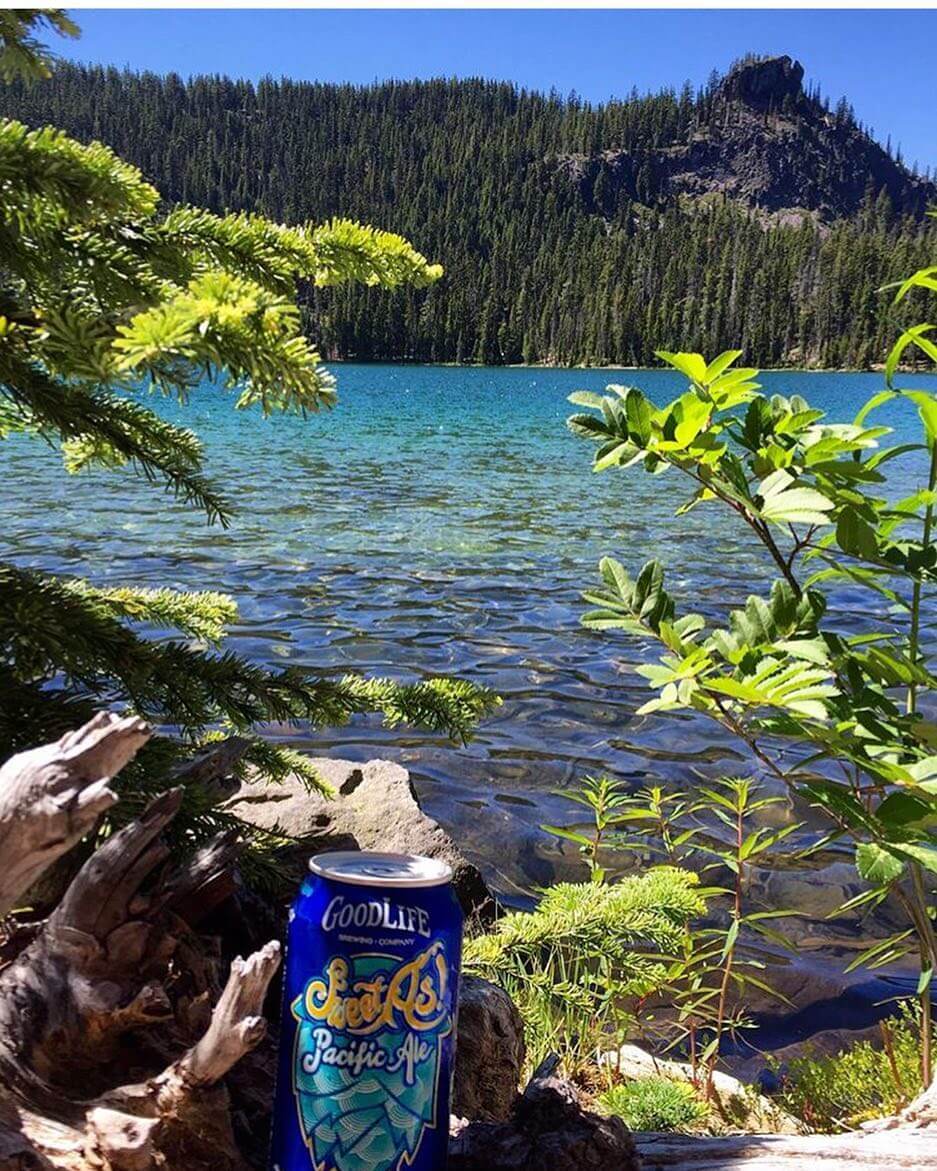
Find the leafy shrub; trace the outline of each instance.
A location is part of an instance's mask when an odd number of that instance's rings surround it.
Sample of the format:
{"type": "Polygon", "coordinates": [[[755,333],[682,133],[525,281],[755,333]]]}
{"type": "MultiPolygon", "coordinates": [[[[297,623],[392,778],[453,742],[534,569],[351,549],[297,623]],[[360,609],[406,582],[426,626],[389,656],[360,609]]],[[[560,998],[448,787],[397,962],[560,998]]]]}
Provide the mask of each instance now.
{"type": "Polygon", "coordinates": [[[882,1023],[883,1048],[878,1048],[868,1039],[852,1045],[834,1055],[822,1056],[811,1054],[792,1060],[782,1084],[779,1104],[818,1131],[832,1133],[854,1129],[868,1119],[894,1114],[923,1089],[921,1073],[921,1032],[916,1014],[906,1007],[899,1019],[882,1023]]]}
{"type": "MultiPolygon", "coordinates": [[[[749,906],[748,870],[801,826],[794,822],[776,830],[751,827],[750,822],[764,810],[781,802],[781,798],[761,795],[761,786],[750,778],[722,778],[700,788],[696,797],[651,786],[632,795],[611,777],[586,777],[578,790],[565,794],[592,813],[592,825],[586,832],[548,825],[541,827],[553,835],[575,842],[589,867],[593,882],[603,882],[607,871],[598,863],[601,848],[625,851],[639,848],[652,858],[660,858],[673,868],[694,867],[701,875],[720,867],[727,876],[728,887],[697,888],[697,893],[712,909],[727,901],[723,921],[684,926],[679,958],[670,966],[667,983],[655,991],[677,1013],[667,1017],[662,1040],[683,1046],[691,1068],[693,1085],[712,1096],[715,1071],[724,1038],[754,1025],[742,998],[751,986],[787,1001],[764,980],[764,962],[749,942],[762,936],[786,948],[786,940],[767,924],[789,914],[780,908],[755,910],[749,906]]],[[[645,1026],[651,1022],[645,1011],[645,1026]]]]}
{"type": "MultiPolygon", "coordinates": [[[[913,956],[920,958],[919,997],[925,1020],[922,1063],[927,1083],[933,1070],[929,1020],[937,945],[924,872],[937,873],[935,758],[931,710],[937,685],[929,620],[937,574],[937,394],[895,384],[899,366],[917,351],[937,363],[932,324],[907,328],[892,348],[885,365],[885,386],[850,421],[834,422],[800,396],[763,394],[755,369],[734,366],[742,351],[726,351],[708,363],[701,354],[659,351],[657,356],[687,379],[685,391],[660,407],[638,387],[609,386],[605,395],[578,391],[570,401],[587,409],[568,419],[572,431],[595,445],[593,471],[642,469],[683,483],[687,495],[675,500],[677,516],[699,507],[724,509],[760,543],[766,570],[760,591],[735,608],[727,597],[716,619],[689,611],[665,588],[663,565],[650,560],[634,576],[610,556],[599,562],[601,583],[583,592],[591,608],[581,619],[588,629],[655,640],[663,650],[659,661],[638,667],[655,694],[636,714],[689,710],[706,715],[743,742],[759,770],[826,814],[829,834],[811,845],[815,852],[835,838],[853,842],[857,872],[869,888],[843,906],[842,912],[897,899],[908,915],[900,931],[861,950],[855,962],[880,967],[913,956]],[[885,402],[918,413],[918,442],[881,446],[893,429],[869,421],[885,402]],[[898,501],[893,461],[907,458],[920,490],[898,501]],[[846,588],[859,629],[844,631],[835,614],[846,588]]],[[[897,289],[897,302],[915,291],[937,291],[936,267],[915,273],[897,289]]]]}
{"type": "Polygon", "coordinates": [[[687,923],[706,909],[694,874],[674,867],[661,867],[614,884],[560,884],[547,891],[535,911],[507,913],[492,932],[466,942],[465,968],[504,986],[517,1004],[525,1023],[529,1059],[534,1066],[551,1051],[559,1051],[571,1075],[593,1061],[596,1049],[620,1044],[633,1018],[628,1003],[656,992],[666,984],[670,962],[679,955],[687,923]]]}
{"type": "Polygon", "coordinates": [[[599,1097],[599,1108],[607,1113],[617,1115],[634,1131],[676,1131],[685,1129],[703,1121],[708,1115],[708,1107],[697,1095],[690,1083],[677,1081],[663,1077],[652,1077],[613,1086],[599,1097]]]}

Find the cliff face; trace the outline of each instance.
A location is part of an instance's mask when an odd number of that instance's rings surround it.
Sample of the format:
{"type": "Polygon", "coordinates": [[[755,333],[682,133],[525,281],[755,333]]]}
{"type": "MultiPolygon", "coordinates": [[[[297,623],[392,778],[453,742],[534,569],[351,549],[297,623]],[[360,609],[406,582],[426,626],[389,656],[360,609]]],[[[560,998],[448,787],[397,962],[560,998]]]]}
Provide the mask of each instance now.
{"type": "Polygon", "coordinates": [[[877,196],[884,190],[896,212],[918,218],[937,201],[937,185],[919,177],[897,162],[846,114],[831,113],[803,90],[803,67],[787,56],[743,63],[728,73],[711,97],[709,116],[685,142],[649,151],[607,151],[595,156],[565,156],[558,164],[579,187],[584,203],[599,214],[626,198],[645,203],[666,203],[682,197],[721,197],[770,213],[807,212],[824,221],[854,216],[871,190],[877,196]]]}

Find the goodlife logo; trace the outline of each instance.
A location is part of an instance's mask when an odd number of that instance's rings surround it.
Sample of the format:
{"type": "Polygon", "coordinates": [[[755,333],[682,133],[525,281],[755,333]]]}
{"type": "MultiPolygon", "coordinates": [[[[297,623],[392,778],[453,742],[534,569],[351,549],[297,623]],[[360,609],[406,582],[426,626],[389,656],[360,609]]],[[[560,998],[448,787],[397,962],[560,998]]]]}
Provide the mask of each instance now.
{"type": "Polygon", "coordinates": [[[337,895],[329,902],[322,916],[321,926],[324,931],[333,931],[337,929],[360,928],[381,928],[406,934],[418,934],[424,937],[430,937],[429,912],[423,908],[413,907],[393,903],[387,898],[351,903],[342,895],[337,895]]]}

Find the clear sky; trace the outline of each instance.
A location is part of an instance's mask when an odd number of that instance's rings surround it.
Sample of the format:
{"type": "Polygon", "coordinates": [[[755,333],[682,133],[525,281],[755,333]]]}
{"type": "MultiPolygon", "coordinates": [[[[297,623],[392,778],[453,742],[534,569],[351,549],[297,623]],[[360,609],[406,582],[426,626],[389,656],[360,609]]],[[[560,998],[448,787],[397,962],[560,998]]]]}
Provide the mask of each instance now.
{"type": "Polygon", "coordinates": [[[82,9],[71,12],[84,31],[80,42],[56,44],[61,55],[80,60],[179,74],[219,73],[255,79],[265,75],[361,83],[393,77],[480,76],[512,81],[529,88],[576,92],[592,102],[625,95],[635,86],[642,91],[705,81],[713,67],[721,71],[745,52],[788,54],[802,61],[808,78],[835,100],[844,94],[880,140],[901,144],[906,161],[937,168],[937,71],[933,59],[937,35],[937,10],[807,10],[803,9],[699,10],[614,10],[226,9],[158,10],[82,9]]]}

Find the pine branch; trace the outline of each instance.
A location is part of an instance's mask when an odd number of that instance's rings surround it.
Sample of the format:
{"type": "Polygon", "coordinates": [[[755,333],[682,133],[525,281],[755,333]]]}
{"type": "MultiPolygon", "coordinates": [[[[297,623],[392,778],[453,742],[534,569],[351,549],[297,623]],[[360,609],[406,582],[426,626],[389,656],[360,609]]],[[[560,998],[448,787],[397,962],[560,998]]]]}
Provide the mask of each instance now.
{"type": "Polygon", "coordinates": [[[251,281],[220,270],[195,277],[185,289],[137,315],[126,325],[118,325],[114,348],[121,354],[120,372],[127,377],[155,376],[158,380],[167,361],[218,372],[228,387],[241,389],[236,405],[240,409],[259,402],[265,414],[275,411],[316,411],[335,402],[334,379],[320,364],[319,355],[299,332],[299,312],[295,303],[251,281]]]}
{"type": "Polygon", "coordinates": [[[171,595],[123,594],[63,581],[49,575],[0,563],[0,653],[21,679],[50,681],[61,675],[91,695],[126,694],[135,711],[157,724],[174,724],[191,736],[222,721],[241,731],[267,721],[306,721],[318,726],[343,724],[354,714],[380,711],[391,726],[405,721],[465,739],[478,719],[499,701],[486,689],[464,682],[441,679],[407,684],[349,676],[336,680],[318,678],[294,668],[271,673],[230,652],[214,654],[174,641],[152,642],[131,631],[118,618],[133,609],[185,629],[213,633],[229,608],[217,595],[171,595]]]}
{"type": "Polygon", "coordinates": [[[100,143],[83,145],[59,130],[49,127],[32,130],[17,121],[0,121],[0,180],[4,188],[4,199],[0,209],[0,221],[19,237],[53,231],[67,224],[80,224],[93,221],[146,218],[154,214],[159,202],[159,192],[145,181],[137,168],[123,161],[109,148],[100,143]]]}
{"type": "Polygon", "coordinates": [[[29,81],[45,79],[51,76],[52,55],[44,44],[36,39],[33,33],[45,26],[61,35],[73,37],[78,35],[78,28],[67,16],[63,9],[0,9],[0,81],[7,83],[19,78],[29,81]]]}
{"type": "Polygon", "coordinates": [[[85,599],[100,608],[101,612],[118,619],[123,618],[153,626],[173,629],[195,639],[218,645],[224,637],[226,626],[237,619],[237,605],[228,595],[210,591],[184,592],[166,588],[154,589],[123,587],[99,588],[80,580],[72,581],[64,580],[61,585],[81,599],[85,599]]]}
{"type": "Polygon", "coordinates": [[[132,399],[57,381],[8,352],[0,351],[0,395],[13,404],[20,429],[32,429],[63,442],[67,469],[74,472],[90,466],[113,467],[127,462],[152,483],[159,483],[183,502],[202,508],[209,520],[227,525],[232,509],[200,470],[202,446],[191,431],[171,425],[132,399]]]}

